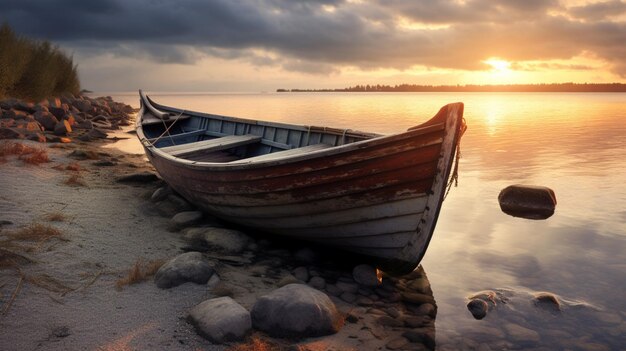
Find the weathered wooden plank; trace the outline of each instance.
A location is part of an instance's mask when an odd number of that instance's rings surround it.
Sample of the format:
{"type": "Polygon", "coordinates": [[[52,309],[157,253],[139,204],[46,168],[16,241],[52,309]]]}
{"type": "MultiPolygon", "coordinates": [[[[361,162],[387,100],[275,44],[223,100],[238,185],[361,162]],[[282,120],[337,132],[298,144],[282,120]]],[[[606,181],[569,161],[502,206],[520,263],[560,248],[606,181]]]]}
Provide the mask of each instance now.
{"type": "Polygon", "coordinates": [[[234,135],[221,138],[212,139],[191,143],[160,148],[163,151],[174,156],[182,156],[198,152],[204,152],[217,151],[253,143],[261,141],[261,137],[253,135],[245,135],[237,136],[234,135]]]}
{"type": "Polygon", "coordinates": [[[327,148],[332,147],[332,145],[324,144],[317,144],[313,145],[283,151],[279,151],[272,153],[238,160],[230,163],[247,163],[271,160],[284,157],[288,157],[300,154],[304,154],[319,150],[322,150],[327,148]]]}

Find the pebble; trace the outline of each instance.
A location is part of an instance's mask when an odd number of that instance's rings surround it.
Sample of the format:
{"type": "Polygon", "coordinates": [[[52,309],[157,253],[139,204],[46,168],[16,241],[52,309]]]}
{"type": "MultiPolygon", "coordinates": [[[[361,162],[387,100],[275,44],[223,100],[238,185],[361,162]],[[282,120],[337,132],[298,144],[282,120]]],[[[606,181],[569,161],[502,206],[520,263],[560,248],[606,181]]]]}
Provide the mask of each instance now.
{"type": "Polygon", "coordinates": [[[358,289],[358,285],[356,284],[343,281],[339,280],[335,284],[338,289],[344,292],[357,293],[358,289]]]}
{"type": "Polygon", "coordinates": [[[397,337],[399,338],[395,338],[390,341],[385,345],[387,349],[394,350],[400,349],[407,345],[409,342],[409,340],[403,337],[397,337]]]}
{"type": "Polygon", "coordinates": [[[557,296],[554,294],[547,292],[539,292],[534,294],[533,301],[535,306],[552,311],[561,311],[561,305],[557,296]]]}
{"type": "Polygon", "coordinates": [[[358,297],[356,301],[356,304],[360,306],[371,306],[373,303],[372,299],[371,299],[367,297],[358,297]]]}
{"type": "Polygon", "coordinates": [[[391,327],[402,327],[404,326],[404,322],[398,319],[393,318],[388,316],[389,315],[385,315],[378,317],[377,322],[381,325],[391,327]]]}
{"type": "Polygon", "coordinates": [[[302,281],[290,274],[289,274],[277,281],[277,286],[282,287],[291,284],[302,284],[302,281]]]}
{"type": "Polygon", "coordinates": [[[417,293],[406,292],[402,292],[401,295],[402,300],[406,302],[417,304],[434,303],[434,298],[430,295],[423,294],[417,293]]]}

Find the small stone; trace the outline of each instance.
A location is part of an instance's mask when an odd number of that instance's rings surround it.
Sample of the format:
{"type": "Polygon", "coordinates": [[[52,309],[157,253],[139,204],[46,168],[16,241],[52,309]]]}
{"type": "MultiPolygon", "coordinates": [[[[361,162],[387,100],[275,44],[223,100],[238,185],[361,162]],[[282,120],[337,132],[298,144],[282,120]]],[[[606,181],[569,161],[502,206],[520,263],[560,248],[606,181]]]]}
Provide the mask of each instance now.
{"type": "Polygon", "coordinates": [[[404,322],[398,319],[390,317],[387,315],[382,315],[384,316],[380,316],[377,320],[380,325],[391,327],[402,327],[404,326],[404,322]]]}
{"type": "Polygon", "coordinates": [[[382,272],[374,267],[364,264],[354,267],[352,274],[353,278],[358,284],[369,287],[374,287],[379,286],[382,282],[382,272]]]}
{"type": "Polygon", "coordinates": [[[51,337],[52,336],[59,338],[63,338],[68,336],[71,335],[69,327],[65,326],[60,326],[52,329],[51,333],[51,337]]]}
{"type": "Polygon", "coordinates": [[[427,317],[421,316],[414,317],[416,316],[404,316],[403,319],[404,325],[409,328],[418,328],[427,325],[431,318],[427,317]]]}
{"type": "Polygon", "coordinates": [[[356,295],[352,293],[348,292],[343,292],[340,296],[341,299],[346,302],[351,303],[355,302],[356,298],[356,295]]]}
{"type": "Polygon", "coordinates": [[[54,134],[60,136],[64,136],[72,132],[72,128],[67,120],[61,120],[55,125],[54,130],[54,134]]]}
{"type": "Polygon", "coordinates": [[[413,343],[421,343],[425,346],[430,350],[434,350],[436,345],[436,339],[435,332],[434,328],[420,328],[416,329],[405,331],[402,335],[413,343]]]}
{"type": "Polygon", "coordinates": [[[267,295],[260,297],[253,306],[251,313],[253,326],[257,329],[265,332],[274,337],[308,337],[328,335],[335,333],[342,327],[343,319],[333,303],[327,295],[320,291],[303,284],[291,284],[273,291],[267,295]]]}
{"type": "Polygon", "coordinates": [[[434,298],[430,295],[422,294],[420,293],[402,292],[401,295],[402,300],[406,302],[417,304],[432,303],[434,304],[434,298]]]}
{"type": "Polygon", "coordinates": [[[432,294],[432,290],[431,289],[429,280],[425,277],[424,276],[410,282],[407,286],[407,289],[411,291],[418,292],[424,294],[432,294]]]}
{"type": "Polygon", "coordinates": [[[307,268],[303,266],[301,266],[294,269],[293,274],[297,279],[303,282],[307,282],[309,279],[309,273],[307,268]]]}
{"type": "Polygon", "coordinates": [[[359,318],[358,317],[356,314],[351,311],[347,313],[345,320],[350,323],[357,323],[359,318]]]}
{"type": "Polygon", "coordinates": [[[373,303],[372,299],[365,297],[361,296],[363,297],[358,297],[356,301],[356,304],[360,306],[371,306],[373,303]]]}
{"type": "Polygon", "coordinates": [[[252,330],[252,323],[250,313],[243,307],[229,297],[220,297],[205,301],[196,306],[190,311],[189,318],[190,322],[194,325],[200,334],[212,342],[220,344],[224,342],[241,340],[252,330]]]}
{"type": "Polygon", "coordinates": [[[335,285],[336,285],[337,288],[344,292],[357,293],[358,289],[358,285],[357,284],[341,281],[337,281],[335,285]]]}
{"type": "Polygon", "coordinates": [[[318,276],[314,276],[316,277],[312,277],[307,284],[314,288],[320,290],[324,289],[326,285],[324,278],[318,276]]]}
{"type": "Polygon", "coordinates": [[[406,346],[409,342],[409,340],[403,337],[400,337],[393,339],[390,341],[385,345],[387,349],[391,350],[395,350],[400,349],[406,346]]]}
{"type": "Polygon", "coordinates": [[[422,316],[429,316],[433,318],[435,318],[435,317],[437,313],[437,308],[433,300],[433,303],[425,303],[419,306],[415,311],[416,314],[422,316]]]}
{"type": "Polygon", "coordinates": [[[480,299],[474,299],[470,301],[469,301],[467,305],[468,310],[470,311],[474,318],[478,320],[483,319],[486,315],[488,311],[488,304],[484,301],[480,299]]]}
{"type": "Polygon", "coordinates": [[[391,317],[394,318],[398,318],[400,317],[402,313],[396,308],[394,307],[390,307],[383,310],[391,317]]]}
{"type": "Polygon", "coordinates": [[[170,221],[170,229],[177,230],[193,225],[201,221],[203,217],[203,213],[199,211],[187,211],[181,212],[176,214],[170,221]]]}
{"type": "Polygon", "coordinates": [[[75,129],[82,129],[89,130],[93,129],[93,125],[91,121],[87,120],[84,120],[79,122],[75,125],[75,129]]]}
{"type": "Polygon", "coordinates": [[[165,289],[177,286],[186,282],[193,282],[199,284],[205,284],[214,273],[214,269],[205,261],[201,253],[197,252],[189,252],[180,255],[172,259],[160,267],[156,274],[154,279],[157,287],[165,289]]]}

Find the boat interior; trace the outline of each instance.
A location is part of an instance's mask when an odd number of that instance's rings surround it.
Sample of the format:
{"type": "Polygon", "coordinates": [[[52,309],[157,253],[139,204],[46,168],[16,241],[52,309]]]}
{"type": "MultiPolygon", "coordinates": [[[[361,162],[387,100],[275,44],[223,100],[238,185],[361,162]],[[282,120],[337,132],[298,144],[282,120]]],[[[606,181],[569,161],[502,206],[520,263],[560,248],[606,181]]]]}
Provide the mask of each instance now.
{"type": "Polygon", "coordinates": [[[244,163],[269,160],[306,154],[332,147],[347,144],[380,136],[376,134],[342,129],[308,126],[302,126],[242,119],[231,117],[193,112],[157,105],[146,96],[142,100],[144,110],[141,120],[141,128],[148,142],[163,151],[173,156],[193,161],[225,163],[244,163]]]}

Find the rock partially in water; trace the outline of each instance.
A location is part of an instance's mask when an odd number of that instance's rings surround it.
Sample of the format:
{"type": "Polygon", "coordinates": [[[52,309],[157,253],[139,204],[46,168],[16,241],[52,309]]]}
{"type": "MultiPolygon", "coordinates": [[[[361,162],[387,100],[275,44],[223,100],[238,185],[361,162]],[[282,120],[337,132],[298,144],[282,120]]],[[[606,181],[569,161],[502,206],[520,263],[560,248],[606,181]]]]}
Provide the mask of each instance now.
{"type": "Polygon", "coordinates": [[[200,334],[212,342],[220,344],[225,342],[242,340],[252,329],[252,325],[250,313],[243,307],[229,297],[220,297],[205,301],[196,306],[190,311],[189,318],[190,322],[194,325],[200,334]]]}
{"type": "Polygon", "coordinates": [[[530,219],[545,219],[551,217],[554,213],[557,202],[555,194],[553,190],[544,186],[516,185],[511,185],[502,190],[498,197],[501,209],[503,212],[512,216],[530,219]]]}
{"type": "Polygon", "coordinates": [[[354,267],[352,274],[355,281],[359,284],[364,286],[373,287],[379,286],[382,282],[382,272],[371,266],[366,264],[361,264],[354,267]]]}
{"type": "Polygon", "coordinates": [[[273,291],[267,295],[260,297],[254,305],[251,312],[253,327],[265,332],[274,337],[309,337],[333,334],[340,330],[343,324],[343,318],[327,295],[320,291],[303,284],[291,284],[273,291]]]}
{"type": "Polygon", "coordinates": [[[561,303],[556,295],[549,292],[539,292],[534,294],[533,303],[538,307],[551,311],[561,311],[561,303]]]}
{"type": "Polygon", "coordinates": [[[199,284],[205,284],[215,272],[213,267],[208,264],[204,259],[201,253],[197,252],[189,252],[180,255],[172,259],[160,267],[156,274],[154,279],[157,287],[165,289],[177,286],[187,282],[193,282],[199,284]]]}
{"type": "Polygon", "coordinates": [[[467,307],[475,319],[479,320],[484,318],[487,314],[489,308],[488,304],[484,301],[480,299],[472,299],[472,300],[468,302],[467,307]]]}
{"type": "Polygon", "coordinates": [[[426,328],[418,328],[406,331],[402,335],[406,338],[413,343],[420,343],[424,345],[427,349],[431,350],[435,350],[436,346],[436,338],[435,331],[434,327],[428,327],[426,328]]]}

